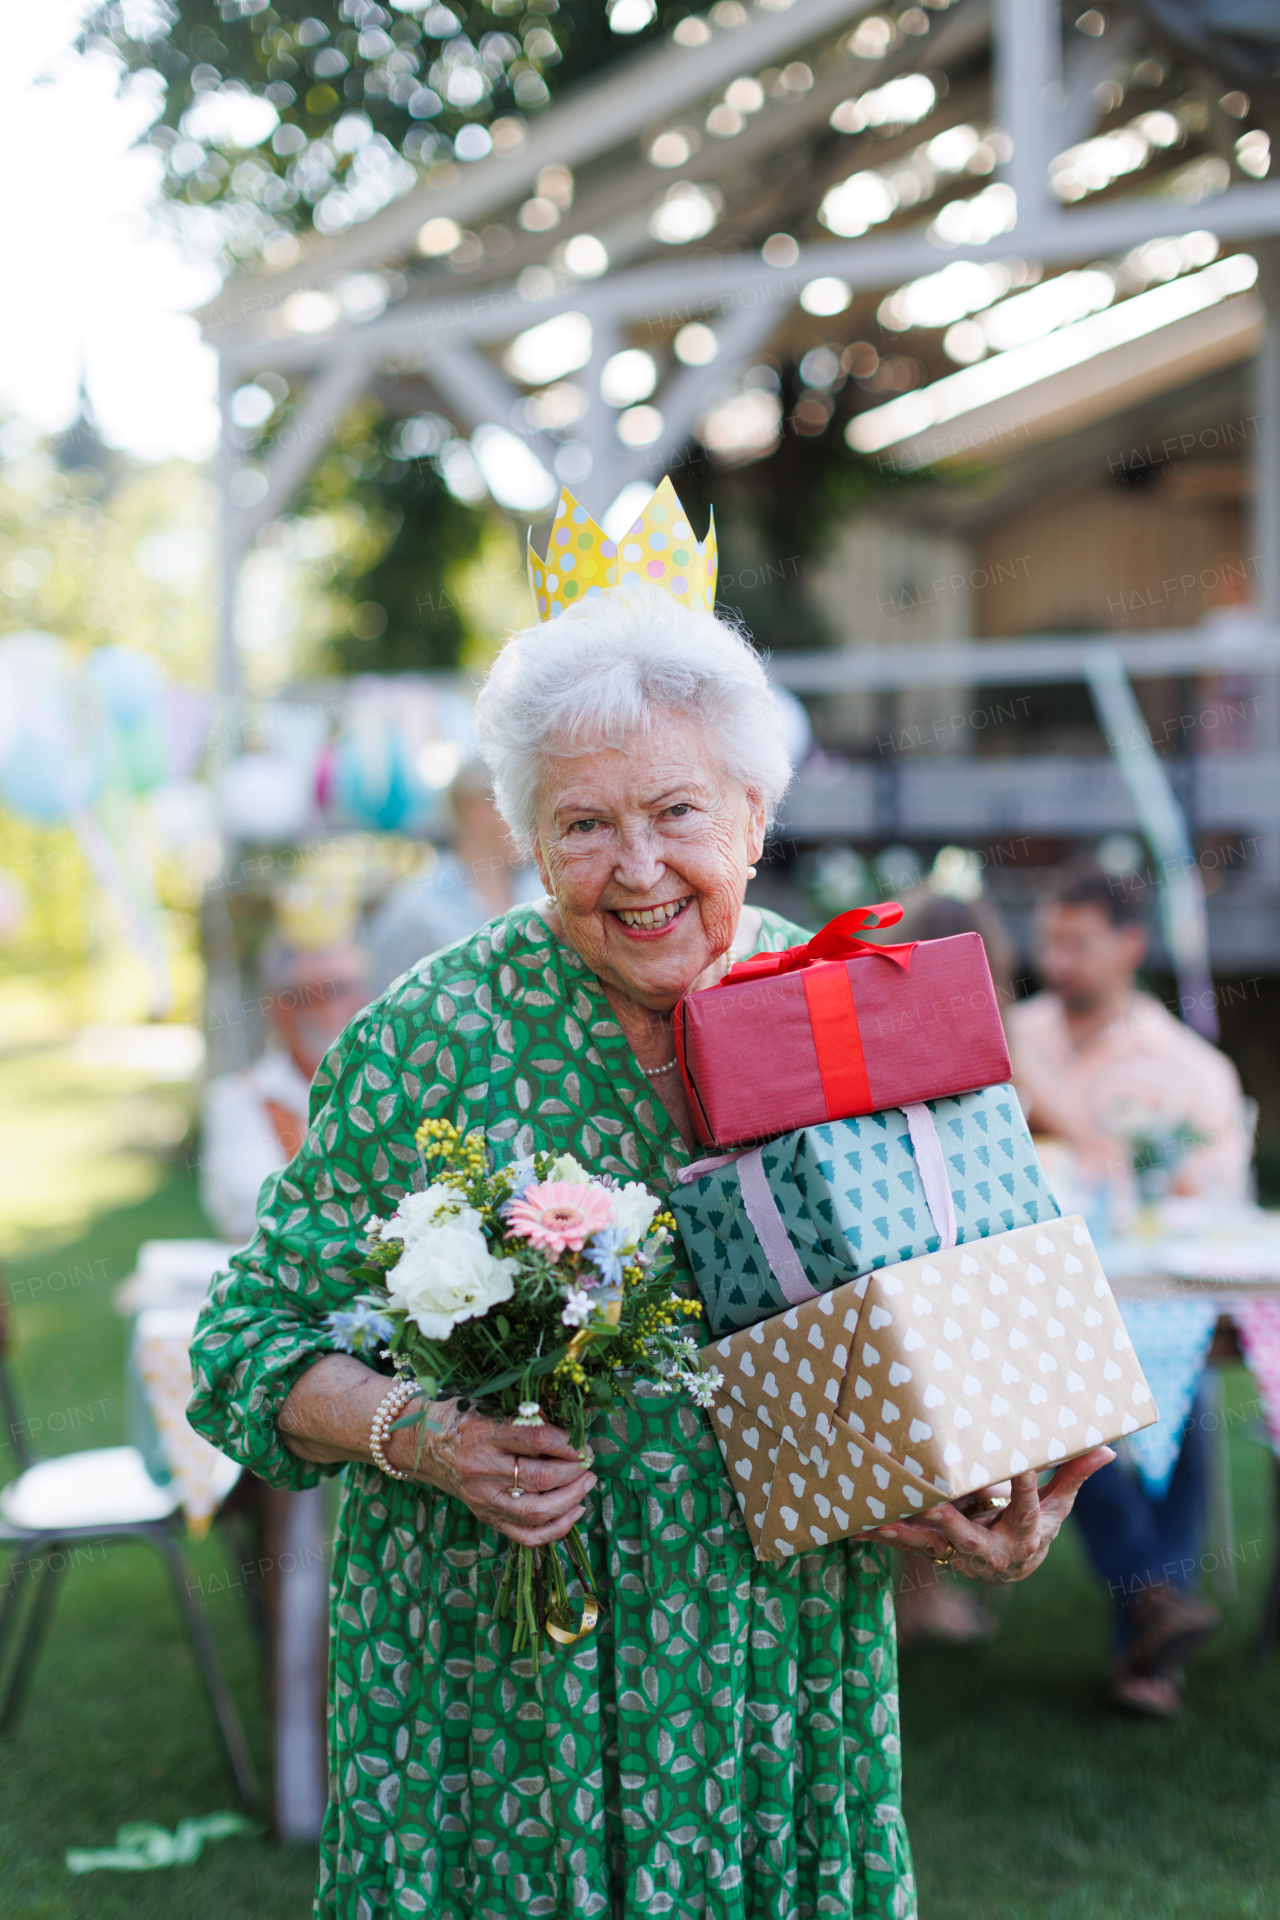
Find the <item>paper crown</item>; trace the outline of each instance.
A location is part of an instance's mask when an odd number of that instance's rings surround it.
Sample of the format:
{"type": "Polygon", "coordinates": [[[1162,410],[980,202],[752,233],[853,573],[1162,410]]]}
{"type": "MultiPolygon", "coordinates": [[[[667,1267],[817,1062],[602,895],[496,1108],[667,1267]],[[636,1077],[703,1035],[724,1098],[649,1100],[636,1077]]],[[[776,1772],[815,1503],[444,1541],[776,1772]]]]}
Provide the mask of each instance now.
{"type": "Polygon", "coordinates": [[[610,539],[568,490],[562,489],[544,561],[528,543],[528,572],[540,622],[550,620],[581,599],[618,587],[655,584],[691,610],[713,609],[716,589],[717,552],[713,514],[706,541],[699,544],[669,478],[664,478],[637,519],[617,542],[610,539]]]}

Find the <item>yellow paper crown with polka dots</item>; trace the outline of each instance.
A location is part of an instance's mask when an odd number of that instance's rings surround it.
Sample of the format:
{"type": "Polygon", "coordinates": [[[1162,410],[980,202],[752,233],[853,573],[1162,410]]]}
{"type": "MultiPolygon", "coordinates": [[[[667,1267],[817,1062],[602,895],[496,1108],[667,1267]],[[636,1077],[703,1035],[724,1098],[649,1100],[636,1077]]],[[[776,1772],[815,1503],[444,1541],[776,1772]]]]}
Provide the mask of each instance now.
{"type": "Polygon", "coordinates": [[[617,541],[612,541],[566,488],[561,492],[544,561],[528,543],[528,573],[540,622],[549,621],[580,600],[616,588],[656,585],[693,611],[714,608],[717,572],[717,551],[713,514],[705,542],[698,542],[669,477],[664,478],[639,516],[617,541]]]}

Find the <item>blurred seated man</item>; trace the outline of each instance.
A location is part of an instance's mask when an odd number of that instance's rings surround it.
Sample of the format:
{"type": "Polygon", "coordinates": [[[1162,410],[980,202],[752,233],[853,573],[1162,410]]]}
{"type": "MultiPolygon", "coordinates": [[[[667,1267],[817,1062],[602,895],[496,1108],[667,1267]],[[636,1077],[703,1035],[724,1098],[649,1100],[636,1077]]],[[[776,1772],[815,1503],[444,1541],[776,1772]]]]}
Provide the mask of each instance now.
{"type": "Polygon", "coordinates": [[[310,1082],[326,1050],[370,998],[365,957],[353,943],[312,950],[294,946],[278,936],[267,946],[259,972],[261,1000],[271,1035],[265,1052],[249,1068],[215,1077],[205,1089],[200,1152],[202,1206],[221,1237],[239,1247],[252,1237],[260,1188],[269,1174],[287,1165],[306,1135],[310,1082]]]}
{"type": "Polygon", "coordinates": [[[490,771],[477,757],[462,766],[448,789],[452,849],[393,887],[369,923],[370,998],[375,997],[421,959],[470,936],[482,924],[520,902],[542,897],[543,889],[533,867],[517,868],[507,830],[492,799],[490,771]]]}
{"type": "Polygon", "coordinates": [[[1149,1165],[1166,1191],[1235,1200],[1246,1194],[1251,1146],[1239,1079],[1231,1061],[1134,984],[1147,947],[1143,908],[1123,881],[1088,873],[1068,884],[1041,908],[1036,920],[1035,962],[1048,990],[1014,1007],[1008,1024],[1018,1086],[1033,1131],[1063,1139],[1073,1147],[1084,1176],[1107,1181],[1122,1196],[1130,1189],[1135,1161],[1149,1165]]]}
{"type": "MultiPolygon", "coordinates": [[[[1236,1069],[1222,1054],[1134,984],[1148,945],[1140,905],[1125,884],[1095,873],[1066,884],[1037,914],[1034,958],[1047,990],[1012,1008],[1008,1022],[1015,1076],[1033,1132],[1061,1137],[1074,1148],[1082,1173],[1123,1196],[1132,1190],[1134,1165],[1145,1165],[1167,1191],[1240,1201],[1246,1194],[1251,1138],[1236,1069]]],[[[1164,1500],[1152,1501],[1123,1457],[1101,1471],[1085,1486],[1075,1508],[1093,1562],[1117,1605],[1118,1655],[1112,1687],[1115,1704],[1156,1716],[1171,1717],[1182,1708],[1182,1659],[1216,1626],[1217,1614],[1191,1590],[1189,1574],[1200,1562],[1208,1478],[1205,1434],[1198,1400],[1186,1425],[1178,1462],[1164,1500]]]]}

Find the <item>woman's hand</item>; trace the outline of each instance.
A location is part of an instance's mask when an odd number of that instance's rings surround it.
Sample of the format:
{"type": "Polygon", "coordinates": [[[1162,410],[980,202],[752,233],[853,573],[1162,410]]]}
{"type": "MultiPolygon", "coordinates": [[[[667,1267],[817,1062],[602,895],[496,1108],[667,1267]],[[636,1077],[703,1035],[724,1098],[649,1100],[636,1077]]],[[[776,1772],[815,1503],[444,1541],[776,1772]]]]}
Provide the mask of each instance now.
{"type": "Polygon", "coordinates": [[[1062,1465],[1042,1489],[1033,1470],[1012,1478],[1010,1505],[980,1520],[968,1518],[955,1503],[947,1502],[928,1512],[920,1521],[901,1521],[872,1530],[861,1537],[925,1556],[946,1565],[967,1579],[986,1584],[1012,1583],[1024,1579],[1043,1562],[1085,1479],[1117,1457],[1110,1447],[1100,1447],[1062,1465]]]}
{"type": "MultiPolygon", "coordinates": [[[[440,1432],[416,1425],[395,1430],[386,1447],[387,1457],[395,1468],[462,1500],[478,1519],[524,1547],[541,1546],[564,1537],[585,1511],[585,1497],[598,1481],[563,1431],[552,1426],[516,1427],[471,1411],[459,1415],[455,1401],[431,1405],[429,1416],[440,1423],[440,1432]]],[[[423,1404],[418,1401],[404,1410],[410,1413],[423,1404]]]]}
{"type": "MultiPolygon", "coordinates": [[[[582,1515],[586,1496],[597,1480],[563,1431],[548,1425],[524,1429],[471,1412],[459,1414],[456,1401],[427,1404],[417,1399],[403,1410],[426,1412],[435,1425],[395,1428],[383,1446],[389,1463],[401,1473],[460,1498],[480,1520],[523,1546],[541,1546],[564,1536],[582,1515]],[[511,1491],[519,1480],[519,1498],[511,1491]]],[[[295,1383],[280,1412],[277,1425],[288,1448],[300,1458],[317,1463],[372,1462],[370,1435],[372,1420],[393,1382],[351,1355],[329,1354],[320,1357],[295,1383]]]]}

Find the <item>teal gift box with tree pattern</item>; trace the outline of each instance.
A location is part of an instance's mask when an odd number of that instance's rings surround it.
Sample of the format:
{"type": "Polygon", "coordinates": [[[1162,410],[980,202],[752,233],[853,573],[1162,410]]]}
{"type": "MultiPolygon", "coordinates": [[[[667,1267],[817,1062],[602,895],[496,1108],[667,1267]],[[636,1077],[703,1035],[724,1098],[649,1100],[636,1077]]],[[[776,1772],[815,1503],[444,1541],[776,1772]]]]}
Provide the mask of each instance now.
{"type": "Polygon", "coordinates": [[[974,1092],[800,1129],[744,1154],[685,1168],[670,1200],[706,1309],[711,1338],[746,1327],[874,1269],[1058,1217],[1061,1213],[1040,1163],[1012,1085],[1000,1084],[974,1092]]]}

